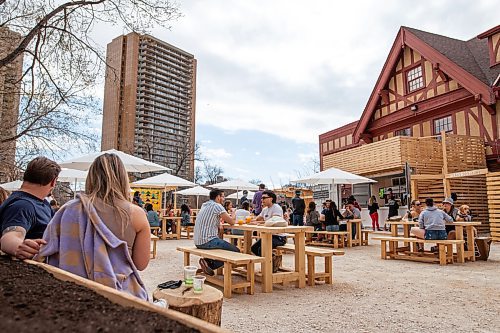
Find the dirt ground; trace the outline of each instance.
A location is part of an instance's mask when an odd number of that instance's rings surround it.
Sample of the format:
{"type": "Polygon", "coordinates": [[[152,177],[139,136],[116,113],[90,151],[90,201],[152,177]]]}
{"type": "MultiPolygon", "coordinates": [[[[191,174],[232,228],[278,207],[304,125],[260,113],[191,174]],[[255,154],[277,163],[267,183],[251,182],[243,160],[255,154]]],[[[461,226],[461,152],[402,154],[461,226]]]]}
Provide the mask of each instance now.
{"type": "MultiPolygon", "coordinates": [[[[222,327],[238,332],[370,332],[500,332],[500,243],[492,243],[489,260],[442,266],[435,264],[398,260],[380,260],[380,242],[370,241],[370,246],[347,248],[345,256],[334,257],[334,283],[330,285],[320,285],[298,289],[293,285],[286,287],[275,285],[273,293],[262,293],[258,283],[255,295],[233,294],[233,299],[225,299],[223,304],[222,327]]],[[[141,275],[151,294],[158,283],[182,278],[183,255],[175,250],[177,246],[193,245],[192,240],[167,240],[158,242],[158,255],[141,275]]],[[[293,254],[283,255],[284,266],[293,267],[293,254]]],[[[324,270],[324,262],[317,260],[317,270],[324,270]]]]}

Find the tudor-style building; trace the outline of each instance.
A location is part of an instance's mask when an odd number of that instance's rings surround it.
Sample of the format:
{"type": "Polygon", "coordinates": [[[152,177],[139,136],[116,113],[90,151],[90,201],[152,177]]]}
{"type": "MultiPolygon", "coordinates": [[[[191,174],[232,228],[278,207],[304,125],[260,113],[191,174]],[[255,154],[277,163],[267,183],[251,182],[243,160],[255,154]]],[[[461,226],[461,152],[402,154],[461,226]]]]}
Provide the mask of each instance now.
{"type": "Polygon", "coordinates": [[[359,121],[354,122],[320,135],[319,144],[321,170],[336,167],[377,179],[379,183],[372,188],[372,194],[380,189],[400,184],[405,162],[410,162],[414,174],[421,174],[413,180],[427,181],[419,186],[418,196],[436,192],[435,186],[440,186],[444,193],[441,197],[450,192],[450,181],[443,181],[447,173],[489,168],[490,172],[500,170],[500,144],[498,131],[500,126],[500,24],[468,41],[463,41],[406,27],[401,27],[359,121]],[[461,147],[475,147],[473,152],[460,157],[455,161],[449,160],[455,148],[451,146],[464,138],[472,140],[461,147]],[[440,147],[440,135],[443,131],[450,134],[447,148],[440,147]],[[431,173],[435,179],[442,175],[437,185],[430,184],[431,173]],[[423,140],[433,139],[425,143],[426,147],[433,146],[435,151],[426,151],[423,140]],[[432,165],[440,159],[440,165],[432,165]],[[426,159],[432,155],[435,159],[426,159]]]}

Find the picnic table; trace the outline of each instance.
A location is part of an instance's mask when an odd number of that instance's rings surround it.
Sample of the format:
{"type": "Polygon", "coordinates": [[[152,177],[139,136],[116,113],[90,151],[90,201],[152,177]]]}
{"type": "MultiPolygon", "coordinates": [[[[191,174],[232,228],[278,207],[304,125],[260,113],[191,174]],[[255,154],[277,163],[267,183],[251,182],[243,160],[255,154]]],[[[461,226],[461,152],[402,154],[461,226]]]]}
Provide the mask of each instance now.
{"type": "MultiPolygon", "coordinates": [[[[403,235],[406,239],[410,237],[410,233],[411,227],[420,225],[418,224],[420,223],[416,222],[407,220],[391,221],[390,220],[385,222],[385,224],[390,226],[391,236],[395,237],[399,237],[398,230],[399,226],[403,226],[403,235]]],[[[409,248],[410,244],[408,242],[404,242],[403,246],[409,248]]],[[[392,246],[395,243],[390,243],[391,251],[393,251],[392,246]]]]}
{"type": "Polygon", "coordinates": [[[252,235],[255,230],[260,234],[262,244],[262,255],[265,259],[262,264],[261,274],[255,274],[262,279],[262,292],[272,292],[273,288],[273,283],[297,282],[297,288],[304,288],[306,284],[306,280],[305,261],[306,257],[305,250],[305,230],[312,230],[312,227],[304,226],[268,227],[258,225],[246,224],[240,225],[236,224],[232,226],[228,224],[222,224],[226,228],[240,230],[244,231],[244,252],[251,255],[252,235]],[[289,271],[273,273],[272,244],[272,234],[282,234],[283,233],[294,234],[295,250],[295,266],[294,271],[289,271]]]}

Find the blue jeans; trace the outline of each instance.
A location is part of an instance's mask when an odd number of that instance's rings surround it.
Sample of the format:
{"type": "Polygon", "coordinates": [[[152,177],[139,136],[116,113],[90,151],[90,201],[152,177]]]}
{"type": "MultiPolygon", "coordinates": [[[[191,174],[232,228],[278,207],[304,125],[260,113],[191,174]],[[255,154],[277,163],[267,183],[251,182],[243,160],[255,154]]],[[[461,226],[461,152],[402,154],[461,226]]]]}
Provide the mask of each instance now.
{"type": "Polygon", "coordinates": [[[293,219],[292,224],[295,226],[303,226],[304,224],[303,219],[303,215],[301,215],[293,214],[293,219]]]}
{"type": "MultiPolygon", "coordinates": [[[[235,246],[226,241],[219,238],[215,238],[201,245],[196,245],[197,248],[204,249],[220,249],[227,250],[235,252],[240,252],[240,250],[235,246]]],[[[219,261],[211,259],[205,259],[205,260],[210,268],[214,270],[219,268],[223,266],[225,264],[221,261],[219,261]]]]}
{"type": "Polygon", "coordinates": [[[447,234],[446,230],[425,230],[425,240],[446,240],[447,238],[447,234]]]}
{"type": "MultiPolygon", "coordinates": [[[[285,245],[287,242],[287,237],[283,236],[272,235],[272,248],[275,249],[276,247],[285,245]]],[[[254,254],[258,256],[262,256],[261,250],[262,248],[261,239],[259,239],[253,246],[252,244],[251,250],[254,254]]]]}
{"type": "Polygon", "coordinates": [[[326,231],[335,232],[335,231],[339,231],[339,225],[327,225],[326,227],[326,231]]]}

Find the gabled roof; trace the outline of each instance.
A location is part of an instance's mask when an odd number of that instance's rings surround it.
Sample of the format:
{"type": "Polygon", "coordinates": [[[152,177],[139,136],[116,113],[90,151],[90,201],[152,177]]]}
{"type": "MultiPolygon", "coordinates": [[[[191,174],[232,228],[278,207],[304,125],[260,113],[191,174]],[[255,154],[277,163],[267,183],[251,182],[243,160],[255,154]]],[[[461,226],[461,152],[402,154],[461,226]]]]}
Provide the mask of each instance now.
{"type": "Polygon", "coordinates": [[[398,33],[381,72],[354,133],[354,140],[358,141],[366,128],[377,106],[379,98],[378,92],[383,89],[392,75],[401,53],[405,46],[417,51],[426,59],[435,65],[439,63],[439,69],[455,80],[472,94],[488,105],[494,104],[496,100],[492,87],[500,72],[500,65],[489,67],[488,41],[484,39],[474,38],[468,41],[463,41],[407,27],[401,27],[398,33]]]}

